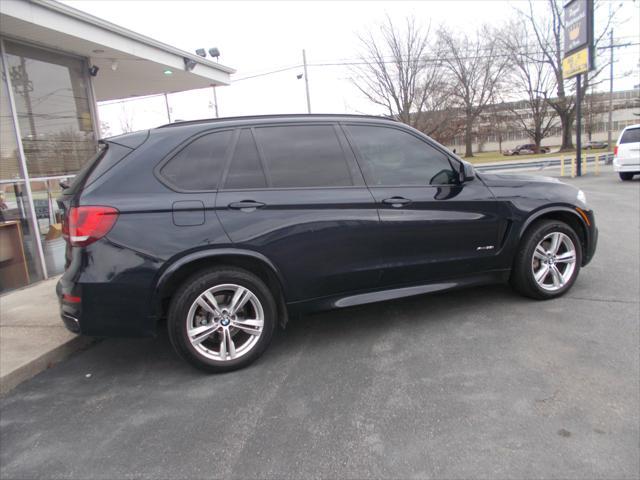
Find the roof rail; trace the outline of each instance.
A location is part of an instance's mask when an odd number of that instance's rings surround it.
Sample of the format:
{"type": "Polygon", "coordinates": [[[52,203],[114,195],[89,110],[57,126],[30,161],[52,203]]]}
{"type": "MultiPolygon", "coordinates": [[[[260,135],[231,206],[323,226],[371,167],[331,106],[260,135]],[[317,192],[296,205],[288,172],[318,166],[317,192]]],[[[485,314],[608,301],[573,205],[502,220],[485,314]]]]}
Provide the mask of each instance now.
{"type": "Polygon", "coordinates": [[[310,118],[333,117],[356,118],[367,118],[380,120],[382,119],[394,121],[398,121],[395,118],[386,116],[365,115],[349,114],[273,114],[269,115],[259,115],[243,116],[225,117],[183,121],[177,121],[173,123],[162,125],[155,128],[166,128],[187,125],[194,125],[218,122],[241,120],[253,120],[275,118],[310,118]]]}

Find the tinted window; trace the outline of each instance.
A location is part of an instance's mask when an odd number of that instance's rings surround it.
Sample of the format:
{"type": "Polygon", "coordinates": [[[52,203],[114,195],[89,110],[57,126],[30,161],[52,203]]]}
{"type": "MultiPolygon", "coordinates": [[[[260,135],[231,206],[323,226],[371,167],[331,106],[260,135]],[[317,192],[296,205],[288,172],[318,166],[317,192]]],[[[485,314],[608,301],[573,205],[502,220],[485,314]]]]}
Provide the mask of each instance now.
{"type": "Polygon", "coordinates": [[[267,186],[265,177],[254,140],[250,130],[243,130],[240,135],[235,151],[233,155],[233,159],[225,182],[225,188],[230,189],[255,188],[263,188],[267,186]]]}
{"type": "Polygon", "coordinates": [[[624,132],[620,141],[620,144],[640,142],[640,128],[631,128],[633,129],[628,129],[624,132]]]}
{"type": "Polygon", "coordinates": [[[232,133],[231,130],[210,134],[200,137],[189,144],[177,154],[162,168],[160,174],[180,189],[189,190],[210,190],[215,189],[225,161],[226,153],[232,133]]]}
{"type": "Polygon", "coordinates": [[[273,187],[305,187],[328,186],[344,186],[353,184],[345,157],[333,126],[327,125],[302,125],[298,126],[266,127],[256,129],[256,135],[264,154],[266,166],[273,187]]]}
{"type": "Polygon", "coordinates": [[[454,183],[457,177],[452,168],[445,154],[442,153],[409,133],[392,128],[369,126],[356,126],[352,125],[347,127],[350,134],[362,158],[362,167],[365,179],[369,185],[414,185],[445,184],[454,183]]]}

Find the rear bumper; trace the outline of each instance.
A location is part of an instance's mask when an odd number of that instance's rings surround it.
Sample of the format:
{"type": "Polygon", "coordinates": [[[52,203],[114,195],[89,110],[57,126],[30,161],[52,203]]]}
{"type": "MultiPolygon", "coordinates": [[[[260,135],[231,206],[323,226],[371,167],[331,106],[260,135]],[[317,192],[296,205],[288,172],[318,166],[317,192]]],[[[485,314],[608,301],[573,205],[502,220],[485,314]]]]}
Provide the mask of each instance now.
{"type": "Polygon", "coordinates": [[[56,289],[59,302],[59,310],[61,319],[67,329],[73,333],[91,336],[104,337],[146,337],[156,335],[157,318],[150,313],[149,302],[140,300],[140,296],[136,294],[136,289],[131,287],[112,283],[90,284],[83,284],[70,282],[63,277],[58,282],[56,289]],[[81,299],[76,302],[69,302],[64,294],[81,299]]]}
{"type": "Polygon", "coordinates": [[[634,159],[626,160],[628,161],[617,159],[619,158],[614,158],[613,163],[614,171],[619,172],[633,172],[640,173],[640,163],[634,159]]]}
{"type": "Polygon", "coordinates": [[[80,303],[74,303],[64,300],[64,295],[72,295],[73,289],[65,285],[61,278],[56,285],[56,291],[59,302],[59,310],[60,316],[66,328],[73,333],[77,334],[81,333],[80,321],[79,319],[81,315],[81,307],[80,303]]]}
{"type": "Polygon", "coordinates": [[[75,247],[69,251],[67,269],[56,285],[60,316],[67,329],[78,334],[99,337],[139,337],[152,336],[156,333],[157,315],[150,300],[153,282],[157,272],[157,265],[129,251],[115,247],[107,242],[102,240],[83,248],[75,247]],[[115,263],[122,267],[115,275],[113,271],[115,263]]]}

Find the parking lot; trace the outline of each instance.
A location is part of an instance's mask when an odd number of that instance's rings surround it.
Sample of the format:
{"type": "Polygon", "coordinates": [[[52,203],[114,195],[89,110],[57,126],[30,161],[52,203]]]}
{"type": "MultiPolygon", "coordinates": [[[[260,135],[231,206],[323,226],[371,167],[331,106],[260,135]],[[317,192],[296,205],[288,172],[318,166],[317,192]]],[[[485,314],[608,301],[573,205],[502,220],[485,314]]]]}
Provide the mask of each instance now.
{"type": "Polygon", "coordinates": [[[608,169],[602,175],[567,180],[585,190],[601,232],[597,254],[566,297],[541,303],[520,297],[505,286],[493,286],[420,297],[309,316],[292,322],[257,363],[239,372],[211,377],[191,368],[175,356],[164,333],[154,340],[104,340],[23,384],[0,401],[0,478],[368,478],[638,478],[640,471],[640,300],[640,181],[622,182],[608,169]]]}

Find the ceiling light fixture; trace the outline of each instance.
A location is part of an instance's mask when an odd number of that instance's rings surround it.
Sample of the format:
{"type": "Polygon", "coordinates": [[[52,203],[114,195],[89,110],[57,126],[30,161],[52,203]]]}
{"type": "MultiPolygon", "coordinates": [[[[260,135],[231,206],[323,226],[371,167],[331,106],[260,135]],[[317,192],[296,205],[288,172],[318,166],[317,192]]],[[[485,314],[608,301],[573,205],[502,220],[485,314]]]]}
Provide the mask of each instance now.
{"type": "Polygon", "coordinates": [[[172,75],[173,73],[174,72],[170,69],[165,69],[163,72],[164,75],[172,75]]]}

